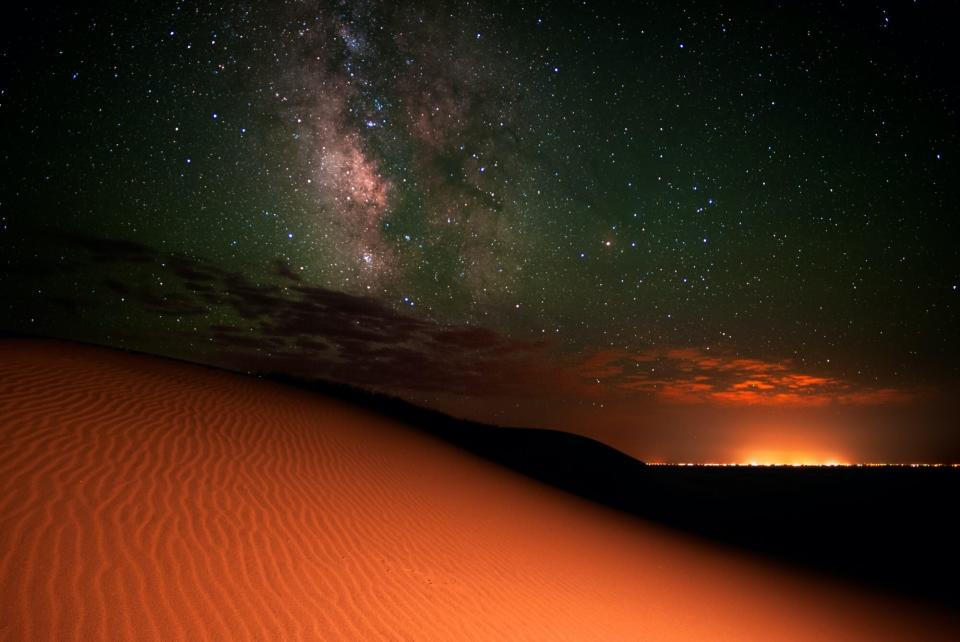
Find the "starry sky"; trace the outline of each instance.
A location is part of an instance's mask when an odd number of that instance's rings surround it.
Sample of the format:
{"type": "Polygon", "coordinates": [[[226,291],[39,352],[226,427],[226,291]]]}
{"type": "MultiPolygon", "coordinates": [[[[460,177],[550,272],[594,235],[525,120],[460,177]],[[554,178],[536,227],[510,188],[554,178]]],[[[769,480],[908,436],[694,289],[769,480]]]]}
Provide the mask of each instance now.
{"type": "Polygon", "coordinates": [[[957,202],[960,87],[954,67],[956,10],[941,2],[820,3],[343,2],[131,2],[108,7],[5,6],[0,44],[0,329],[141,350],[239,370],[345,382],[488,423],[562,428],[595,437],[646,459],[674,461],[959,461],[960,429],[954,419],[960,380],[960,222],[957,202]]]}

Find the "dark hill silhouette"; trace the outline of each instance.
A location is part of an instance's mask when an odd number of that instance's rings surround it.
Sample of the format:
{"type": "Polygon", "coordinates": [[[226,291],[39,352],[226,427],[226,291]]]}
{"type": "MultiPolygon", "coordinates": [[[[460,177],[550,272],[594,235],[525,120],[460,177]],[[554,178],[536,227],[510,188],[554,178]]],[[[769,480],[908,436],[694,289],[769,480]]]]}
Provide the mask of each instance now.
{"type": "Polygon", "coordinates": [[[955,578],[960,575],[960,532],[953,506],[960,494],[960,468],[849,467],[741,467],[651,466],[593,439],[555,430],[504,427],[463,420],[392,397],[338,383],[302,380],[272,372],[261,377],[327,395],[380,413],[518,472],[594,502],[784,562],[896,593],[935,602],[960,611],[960,592],[955,578]]]}
{"type": "Polygon", "coordinates": [[[441,412],[421,407],[398,398],[357,388],[349,385],[316,380],[304,380],[277,373],[257,375],[265,379],[323,394],[369,409],[454,444],[468,451],[537,480],[591,500],[622,509],[627,507],[633,494],[624,480],[637,479],[646,465],[639,460],[596,440],[566,432],[555,430],[505,427],[458,419],[441,412]]]}

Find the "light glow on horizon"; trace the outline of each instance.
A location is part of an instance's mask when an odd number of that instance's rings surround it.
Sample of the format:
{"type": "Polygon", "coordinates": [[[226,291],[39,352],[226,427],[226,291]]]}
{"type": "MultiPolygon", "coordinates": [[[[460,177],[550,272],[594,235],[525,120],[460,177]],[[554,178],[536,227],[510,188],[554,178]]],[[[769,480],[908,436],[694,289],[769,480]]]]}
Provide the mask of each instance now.
{"type": "Polygon", "coordinates": [[[902,462],[898,463],[884,462],[841,463],[837,462],[813,463],[749,462],[677,462],[649,461],[644,463],[651,466],[674,467],[742,467],[746,468],[779,467],[806,468],[853,468],[876,467],[907,468],[960,468],[960,463],[936,463],[902,462]]]}
{"type": "Polygon", "coordinates": [[[756,466],[829,466],[850,465],[850,461],[834,453],[815,454],[810,452],[783,450],[764,450],[760,451],[750,451],[742,457],[738,463],[756,466]]]}

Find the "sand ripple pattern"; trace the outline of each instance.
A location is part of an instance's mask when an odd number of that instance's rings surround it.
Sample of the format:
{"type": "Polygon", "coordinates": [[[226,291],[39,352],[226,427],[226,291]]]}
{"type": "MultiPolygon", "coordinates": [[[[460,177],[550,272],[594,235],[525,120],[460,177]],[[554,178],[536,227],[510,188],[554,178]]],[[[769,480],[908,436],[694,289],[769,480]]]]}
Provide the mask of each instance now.
{"type": "MultiPolygon", "coordinates": [[[[825,631],[849,631],[845,639],[891,639],[938,621],[909,610],[881,609],[879,622],[856,613],[875,603],[827,589],[831,608],[824,608],[824,590],[727,557],[516,476],[408,429],[325,398],[236,375],[162,359],[48,341],[2,340],[0,354],[0,640],[79,640],[672,639],[812,639],[825,631]],[[853,615],[835,608],[838,599],[852,603],[853,615]]],[[[942,631],[934,626],[921,637],[934,640],[942,631]]]]}

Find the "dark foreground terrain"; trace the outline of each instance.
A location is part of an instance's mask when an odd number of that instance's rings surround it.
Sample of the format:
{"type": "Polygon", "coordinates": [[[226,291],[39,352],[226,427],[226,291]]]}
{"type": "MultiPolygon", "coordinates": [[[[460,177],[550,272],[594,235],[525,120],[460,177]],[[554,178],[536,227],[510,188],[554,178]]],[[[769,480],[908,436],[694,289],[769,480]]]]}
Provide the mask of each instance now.
{"type": "Polygon", "coordinates": [[[391,398],[335,384],[299,381],[271,374],[272,378],[358,403],[423,430],[481,456],[566,491],[644,518],[793,565],[960,610],[960,524],[956,508],[960,493],[960,468],[858,467],[744,467],[649,466],[617,450],[590,439],[558,431],[499,427],[459,420],[391,398]]]}
{"type": "Polygon", "coordinates": [[[657,467],[646,467],[640,475],[643,500],[624,500],[619,494],[615,502],[635,514],[797,564],[960,609],[960,592],[957,585],[960,566],[960,528],[957,524],[956,503],[960,493],[960,468],[850,467],[657,467]]]}

